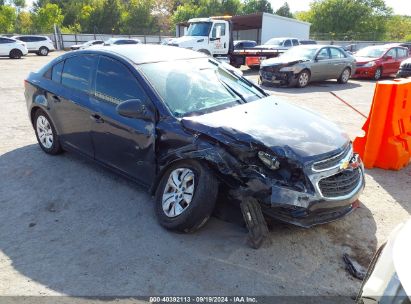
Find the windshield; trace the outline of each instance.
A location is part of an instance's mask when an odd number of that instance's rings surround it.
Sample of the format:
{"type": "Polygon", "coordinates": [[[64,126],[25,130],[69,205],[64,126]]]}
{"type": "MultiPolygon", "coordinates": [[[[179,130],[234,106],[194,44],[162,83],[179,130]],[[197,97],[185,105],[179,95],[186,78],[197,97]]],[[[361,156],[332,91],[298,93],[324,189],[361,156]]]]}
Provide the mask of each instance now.
{"type": "Polygon", "coordinates": [[[179,60],[175,61],[154,63],[140,65],[140,68],[175,117],[182,117],[190,115],[201,114],[251,101],[265,97],[264,93],[247,80],[234,74],[227,70],[220,64],[212,59],[205,58],[193,59],[183,61],[179,60]]]}
{"type": "Polygon", "coordinates": [[[362,49],[355,54],[357,58],[358,57],[363,57],[378,58],[382,56],[386,51],[386,49],[384,48],[378,47],[372,46],[374,47],[367,47],[362,49]]]}
{"type": "Polygon", "coordinates": [[[314,56],[318,48],[295,47],[294,47],[285,52],[281,57],[284,58],[305,58],[310,60],[314,59],[314,56]]]}
{"type": "Polygon", "coordinates": [[[210,22],[201,22],[197,23],[191,23],[188,29],[187,36],[208,36],[211,26],[212,23],[210,22]]]}
{"type": "Polygon", "coordinates": [[[273,38],[269,40],[264,44],[267,45],[272,45],[281,46],[284,40],[283,39],[273,38]]]}

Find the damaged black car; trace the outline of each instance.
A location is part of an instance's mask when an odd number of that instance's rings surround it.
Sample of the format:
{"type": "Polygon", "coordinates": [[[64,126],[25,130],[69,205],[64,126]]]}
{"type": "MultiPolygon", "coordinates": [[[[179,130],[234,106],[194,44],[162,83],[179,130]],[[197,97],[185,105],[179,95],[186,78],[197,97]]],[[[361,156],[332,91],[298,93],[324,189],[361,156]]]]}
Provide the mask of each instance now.
{"type": "MultiPolygon", "coordinates": [[[[167,46],[139,45],[135,46],[111,46],[101,49],[70,52],[57,58],[35,73],[31,73],[24,84],[29,116],[41,149],[48,154],[57,154],[66,151],[76,152],[109,168],[147,187],[155,197],[155,209],[160,224],[169,229],[187,232],[196,230],[205,224],[213,211],[219,190],[227,194],[227,199],[256,202],[264,216],[305,227],[333,221],[351,212],[357,205],[357,200],[364,187],[363,166],[347,135],[332,123],[311,112],[289,104],[269,95],[245,78],[236,70],[201,53],[167,46]]],[[[254,214],[249,210],[244,216],[252,218],[254,214]]]]}

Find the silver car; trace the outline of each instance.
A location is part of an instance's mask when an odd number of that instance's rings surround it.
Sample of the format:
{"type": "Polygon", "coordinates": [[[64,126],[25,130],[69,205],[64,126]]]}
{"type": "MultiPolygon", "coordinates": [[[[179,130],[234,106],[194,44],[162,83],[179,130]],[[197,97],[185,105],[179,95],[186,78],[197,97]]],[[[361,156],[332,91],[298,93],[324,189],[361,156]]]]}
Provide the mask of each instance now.
{"type": "Polygon", "coordinates": [[[259,78],[260,84],[276,84],[301,87],[307,86],[310,81],[320,81],[330,79],[337,79],[339,83],[343,84],[347,83],[351,75],[355,73],[355,58],[339,47],[331,45],[300,45],[289,50],[279,57],[269,59],[262,62],[260,66],[260,76],[259,78]]]}

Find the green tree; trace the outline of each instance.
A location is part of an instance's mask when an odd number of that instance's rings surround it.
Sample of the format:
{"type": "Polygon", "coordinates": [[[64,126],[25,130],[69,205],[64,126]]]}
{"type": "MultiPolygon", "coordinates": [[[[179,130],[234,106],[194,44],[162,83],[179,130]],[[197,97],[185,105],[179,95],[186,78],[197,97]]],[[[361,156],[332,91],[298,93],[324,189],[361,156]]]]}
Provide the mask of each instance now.
{"type": "Polygon", "coordinates": [[[280,16],[291,18],[294,18],[293,14],[292,14],[288,3],[286,2],[274,13],[280,16]]]}
{"type": "Polygon", "coordinates": [[[61,8],[56,4],[47,3],[44,7],[39,8],[33,16],[33,29],[37,32],[45,33],[49,33],[53,31],[54,24],[61,26],[64,18],[62,14],[61,8]]]}
{"type": "Polygon", "coordinates": [[[122,33],[134,34],[138,33],[140,34],[154,32],[158,31],[155,18],[151,13],[154,6],[154,1],[150,0],[130,0],[127,4],[124,11],[122,18],[123,19],[122,26],[122,33]]]}
{"type": "Polygon", "coordinates": [[[4,5],[0,5],[0,33],[12,33],[14,29],[14,25],[16,20],[17,14],[16,16],[16,11],[15,7],[5,4],[4,5]]]}
{"type": "Polygon", "coordinates": [[[406,16],[394,15],[388,19],[386,26],[387,31],[386,32],[386,37],[385,35],[386,40],[395,41],[408,41],[407,36],[411,37],[411,18],[410,16],[406,16]]]}
{"type": "Polygon", "coordinates": [[[87,29],[88,32],[93,32],[95,31],[102,34],[119,34],[121,26],[122,18],[122,12],[121,2],[118,0],[95,0],[92,4],[93,9],[90,13],[88,20],[87,29]]]}
{"type": "Polygon", "coordinates": [[[256,13],[262,12],[273,13],[273,10],[269,1],[267,0],[245,0],[244,3],[243,9],[243,13],[247,14],[256,13]]]}
{"type": "Polygon", "coordinates": [[[32,32],[32,26],[33,24],[32,17],[31,13],[30,13],[26,11],[21,11],[17,16],[16,22],[15,25],[15,32],[21,34],[28,34],[32,32]]]}
{"type": "MultiPolygon", "coordinates": [[[[336,39],[382,39],[386,30],[386,22],[388,18],[392,13],[392,9],[386,6],[384,0],[317,0],[311,3],[309,14],[302,15],[312,24],[311,29],[311,33],[324,33],[328,35],[328,39],[333,38],[333,34],[336,39]]],[[[297,16],[301,19],[301,14],[297,16]]]]}

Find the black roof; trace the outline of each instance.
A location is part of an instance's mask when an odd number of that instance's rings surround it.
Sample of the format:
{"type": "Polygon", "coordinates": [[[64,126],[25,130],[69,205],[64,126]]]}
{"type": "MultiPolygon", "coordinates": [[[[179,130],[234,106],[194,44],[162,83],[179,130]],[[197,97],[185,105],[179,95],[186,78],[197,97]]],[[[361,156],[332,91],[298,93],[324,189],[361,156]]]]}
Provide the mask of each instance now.
{"type": "MultiPolygon", "coordinates": [[[[160,45],[140,44],[134,45],[119,45],[105,46],[94,50],[99,52],[108,53],[119,55],[128,59],[135,64],[142,64],[156,62],[170,61],[182,59],[203,58],[208,57],[205,54],[182,48],[171,46],[160,45]]],[[[90,52],[92,50],[87,48],[86,52],[90,52]]]]}

